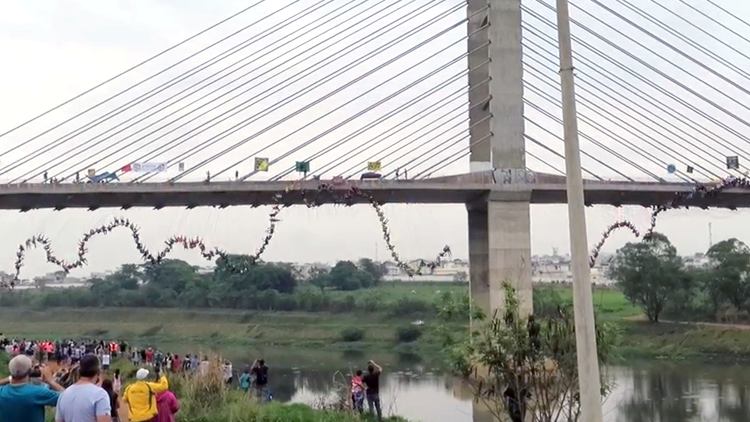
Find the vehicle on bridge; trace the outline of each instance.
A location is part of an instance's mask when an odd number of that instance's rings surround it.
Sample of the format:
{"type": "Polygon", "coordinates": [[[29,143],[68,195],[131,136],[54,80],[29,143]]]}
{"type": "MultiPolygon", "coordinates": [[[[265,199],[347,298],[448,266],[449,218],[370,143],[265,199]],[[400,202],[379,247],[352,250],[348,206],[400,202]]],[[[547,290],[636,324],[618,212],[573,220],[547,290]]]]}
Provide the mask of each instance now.
{"type": "Polygon", "coordinates": [[[361,180],[378,180],[382,178],[382,175],[376,172],[366,172],[361,175],[361,180]]]}
{"type": "Polygon", "coordinates": [[[114,172],[105,172],[100,174],[91,176],[86,176],[90,179],[86,183],[107,183],[113,180],[119,181],[118,175],[114,172]]]}

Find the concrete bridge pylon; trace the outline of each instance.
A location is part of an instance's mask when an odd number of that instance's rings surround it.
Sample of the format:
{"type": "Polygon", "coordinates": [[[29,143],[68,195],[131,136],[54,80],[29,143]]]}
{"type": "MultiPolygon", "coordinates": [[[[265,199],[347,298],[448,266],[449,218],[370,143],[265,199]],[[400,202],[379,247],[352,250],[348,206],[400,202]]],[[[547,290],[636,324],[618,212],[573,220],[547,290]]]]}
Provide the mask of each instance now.
{"type": "MultiPolygon", "coordinates": [[[[467,10],[469,18],[468,33],[469,69],[470,107],[484,101],[484,104],[472,108],[470,114],[470,168],[472,172],[501,171],[522,172],[526,170],[523,110],[521,0],[469,0],[467,10]]],[[[470,278],[472,300],[489,315],[504,306],[503,282],[508,281],[518,292],[522,315],[533,311],[531,273],[530,196],[520,195],[513,198],[496,198],[490,194],[466,204],[468,213],[470,278]]],[[[505,182],[496,178],[495,183],[505,182]]]]}

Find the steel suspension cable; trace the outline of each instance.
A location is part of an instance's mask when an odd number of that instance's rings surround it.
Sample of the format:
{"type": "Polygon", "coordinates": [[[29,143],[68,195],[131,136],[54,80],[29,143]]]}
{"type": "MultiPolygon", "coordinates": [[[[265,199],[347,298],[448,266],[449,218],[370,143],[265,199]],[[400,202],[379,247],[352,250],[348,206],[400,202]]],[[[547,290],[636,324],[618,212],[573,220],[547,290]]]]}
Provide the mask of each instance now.
{"type": "MultiPolygon", "coordinates": [[[[581,39],[573,35],[573,39],[579,44],[603,59],[616,66],[635,78],[699,115],[750,144],[750,139],[742,133],[731,127],[692,104],[669,90],[634,71],[628,66],[581,39]]],[[[610,74],[616,79],[636,90],[640,90],[620,77],[605,69],[595,62],[587,59],[584,55],[576,54],[577,60],[587,61],[589,65],[596,69],[599,73],[610,74]]],[[[532,28],[524,24],[524,30],[535,35],[551,46],[556,49],[557,47],[553,38],[545,34],[536,31],[532,28]]],[[[525,12],[532,16],[549,27],[555,29],[554,23],[529,10],[525,12]]],[[[712,132],[704,128],[704,136],[710,137],[716,140],[712,135],[706,135],[706,132],[712,132]]],[[[725,146],[722,142],[716,141],[725,146]]],[[[685,90],[690,88],[683,87],[685,90]]],[[[665,104],[664,107],[669,108],[665,104]]]]}
{"type": "MultiPolygon", "coordinates": [[[[16,180],[23,178],[36,171],[39,172],[30,176],[32,178],[38,175],[53,162],[61,159],[69,154],[73,154],[79,149],[86,147],[98,137],[120,127],[158,107],[163,105],[160,109],[148,115],[110,135],[97,141],[91,146],[86,149],[88,150],[107,141],[113,137],[123,132],[169,108],[181,101],[216,83],[238,71],[255,62],[251,61],[236,68],[192,92],[165,105],[166,102],[180,95],[205,82],[238,64],[252,57],[257,55],[295,34],[289,34],[275,42],[258,50],[206,77],[177,93],[139,113],[67,151],[38,166],[34,169],[16,178],[16,180]]],[[[259,67],[223,85],[179,108],[173,111],[153,122],[119,140],[116,144],[109,146],[102,150],[90,153],[88,157],[65,169],[54,174],[54,178],[65,173],[83,162],[87,161],[111,148],[117,148],[118,144],[138,134],[172,116],[180,113],[186,108],[191,106],[259,69],[259,67]]],[[[219,99],[220,97],[212,100],[188,112],[182,114],[177,118],[133,142],[128,143],[111,153],[110,156],[124,150],[173,123],[186,118],[191,114],[219,99]]],[[[200,70],[204,70],[216,64],[222,60],[235,54],[249,45],[249,44],[220,59],[206,66],[200,70]]],[[[311,7],[321,8],[334,0],[323,0],[311,7]]],[[[310,7],[296,15],[292,19],[300,19],[297,15],[305,15],[310,12],[310,7]]],[[[84,168],[91,168],[107,157],[103,157],[96,162],[88,165],[84,168]]],[[[235,91],[249,82],[247,82],[233,88],[229,92],[235,91]]],[[[304,28],[317,23],[317,20],[307,24],[304,28]]],[[[69,174],[60,180],[65,180],[74,174],[69,174]]],[[[330,12],[325,16],[329,16],[337,12],[330,12]]],[[[175,83],[175,84],[187,79],[187,77],[175,83]]],[[[57,166],[63,163],[58,163],[53,166],[57,166]]],[[[351,9],[349,9],[336,16],[342,14],[351,9]]],[[[273,31],[268,32],[269,36],[273,31]]],[[[261,68],[268,63],[264,63],[261,68]]],[[[146,98],[138,102],[145,101],[146,98]]]]}
{"type": "MultiPolygon", "coordinates": [[[[590,90],[584,85],[579,85],[582,91],[591,95],[598,101],[612,108],[626,116],[634,120],[639,121],[643,126],[665,138],[679,147],[680,144],[642,121],[643,119],[650,120],[650,118],[639,112],[640,119],[632,116],[629,112],[621,108],[590,90]]],[[[668,148],[670,152],[689,163],[694,163],[694,166],[701,169],[715,177],[720,178],[721,176],[709,170],[678,152],[662,143],[664,148],[668,148]]],[[[544,82],[549,86],[556,87],[555,80],[547,75],[531,64],[525,61],[526,66],[531,69],[535,75],[541,75],[548,81],[544,82]]],[[[658,144],[661,143],[651,136],[636,128],[641,135],[637,135],[628,129],[618,124],[618,126],[643,140],[643,136],[658,144]]],[[[576,98],[582,99],[585,104],[596,104],[596,101],[592,101],[579,93],[576,98]]],[[[710,154],[697,145],[689,141],[682,139],[684,141],[704,154],[710,154]]],[[[549,72],[550,68],[531,56],[527,54],[527,58],[544,67],[549,72]]],[[[669,154],[651,143],[647,142],[651,146],[663,153],[669,155],[669,154]]],[[[699,158],[703,158],[699,154],[683,146],[688,152],[694,154],[699,158]]],[[[616,116],[610,112],[606,112],[611,116],[625,123],[623,119],[616,116]]],[[[711,161],[708,162],[722,171],[722,168],[711,161]]],[[[604,110],[601,106],[596,105],[597,108],[604,110]]]]}
{"type": "MultiPolygon", "coordinates": [[[[170,66],[160,71],[106,99],[87,109],[33,137],[14,147],[5,153],[6,154],[56,129],[119,96],[166,72],[205,51],[229,39],[251,27],[265,19],[264,17],[250,24],[212,44],[170,66]]],[[[280,11],[301,0],[290,0],[291,2],[278,11],[280,11]]],[[[278,12],[277,10],[270,15],[266,16],[267,17],[278,12]]],[[[112,111],[104,115],[109,115],[112,111]]],[[[1,169],[0,174],[4,174],[1,169]]],[[[97,120],[103,117],[95,119],[97,120]]]]}
{"type": "MultiPolygon", "coordinates": [[[[409,152],[403,154],[397,158],[391,161],[391,163],[396,163],[405,156],[429,144],[438,139],[452,130],[470,122],[466,115],[466,111],[462,111],[448,122],[456,120],[456,117],[464,117],[461,120],[449,127],[444,128],[450,123],[446,122],[434,126],[432,125],[445,117],[467,106],[469,112],[489,100],[492,97],[488,97],[484,100],[478,102],[470,107],[468,102],[464,103],[442,115],[427,124],[412,132],[396,142],[385,147],[375,154],[381,159],[386,159],[412,145],[436,131],[445,128],[443,131],[419,144],[409,152]],[[429,130],[412,139],[408,142],[394,150],[386,154],[385,152],[407,140],[430,126],[429,130]]],[[[345,174],[360,166],[360,162],[344,170],[341,174],[345,174]]],[[[346,175],[346,177],[351,178],[355,176],[357,172],[346,175]]],[[[389,167],[386,163],[382,168],[389,167]]],[[[488,61],[483,65],[481,65],[476,68],[486,65],[488,61]]],[[[475,88],[480,86],[482,84],[477,84],[475,88]]],[[[377,143],[383,142],[383,139],[377,143]]]]}
{"type": "MultiPolygon", "coordinates": [[[[122,105],[92,121],[58,138],[50,144],[44,146],[16,161],[14,166],[5,172],[12,170],[30,161],[35,158],[60,146],[80,135],[115,117],[137,105],[182,82],[231,56],[239,51],[248,47],[257,41],[271,35],[275,32],[275,28],[271,28],[247,40],[241,42],[223,52],[158,86],[136,98],[122,105]]],[[[139,114],[99,134],[95,138],[112,131],[139,116],[139,114]]],[[[267,15],[264,19],[284,9],[282,8],[271,14],[267,15]]],[[[329,0],[320,0],[314,7],[329,0]]],[[[305,12],[311,9],[307,8],[305,12]]]]}
{"type": "MultiPolygon", "coordinates": [[[[597,140],[583,131],[579,130],[579,135],[593,144],[612,155],[616,158],[626,163],[650,177],[658,181],[662,182],[665,180],[648,170],[629,158],[597,140]]],[[[548,111],[546,107],[542,107],[530,100],[524,99],[524,103],[535,110],[559,125],[563,124],[562,120],[548,111]]],[[[619,139],[614,141],[620,143],[619,139]]],[[[633,179],[628,177],[631,181],[635,181],[633,179]]],[[[546,97],[547,101],[552,101],[547,98],[546,97]]]]}
{"type": "MultiPolygon", "coordinates": [[[[19,129],[76,100],[113,81],[142,66],[167,53],[177,48],[223,24],[243,14],[267,0],[261,0],[253,4],[226,18],[219,22],[208,27],[170,47],[129,68],[122,72],[69,99],[26,121],[0,134],[1,138],[19,129]]],[[[8,154],[17,148],[24,145],[22,144],[11,149],[0,155],[8,154]]],[[[121,93],[107,99],[105,102],[110,100],[121,94],[121,93]]]]}
{"type": "MultiPolygon", "coordinates": [[[[691,55],[686,53],[640,25],[597,0],[588,0],[637,29],[641,32],[688,60],[704,69],[745,94],[750,96],[750,90],[749,90],[697,59],[691,55]]],[[[701,78],[658,53],[644,44],[636,40],[631,36],[616,28],[587,10],[582,9],[571,2],[573,6],[581,10],[586,14],[600,22],[609,28],[623,36],[632,42],[638,45],[684,72],[744,108],[750,111],[750,107],[724,91],[707,82],[704,78],[701,78]]]]}
{"type": "MultiPolygon", "coordinates": [[[[589,153],[582,149],[581,153],[591,159],[629,181],[634,182],[635,180],[600,159],[594,155],[589,153]]],[[[532,124],[540,129],[550,136],[558,140],[564,144],[565,140],[559,135],[549,130],[549,129],[526,116],[524,116],[524,120],[532,124]]],[[[552,153],[564,159],[564,155],[563,155],[545,144],[542,143],[529,135],[525,134],[529,140],[552,153]]],[[[598,146],[606,151],[605,146],[597,141],[594,141],[594,145],[598,146]]],[[[600,177],[593,173],[588,173],[602,181],[600,177]]],[[[551,118],[556,117],[548,113],[546,117],[551,118]]],[[[533,103],[528,104],[539,111],[533,103]]],[[[587,135],[581,133],[581,136],[585,138],[587,135]]]]}
{"type": "MultiPolygon", "coordinates": [[[[584,30],[612,47],[666,79],[697,97],[741,123],[750,128],[750,122],[740,117],[726,108],[713,101],[689,87],[645,61],[641,59],[597,32],[582,24],[574,19],[570,20],[584,30]]],[[[529,14],[534,14],[527,7],[522,6],[523,10],[529,14]]],[[[577,36],[572,36],[572,39],[578,41],[577,36]]],[[[535,0],[546,6],[541,0],[535,0]]]]}
{"type": "MultiPolygon", "coordinates": [[[[284,153],[270,161],[269,165],[281,160],[340,128],[370,111],[398,96],[457,63],[469,54],[465,53],[429,73],[381,100],[326,130],[320,134],[284,153]]],[[[317,118],[304,126],[264,147],[258,151],[217,173],[217,175],[222,173],[264,150],[273,146],[310,126],[337,111],[342,109],[366,95],[376,90],[401,76],[397,75],[381,83],[352,100],[317,118]]],[[[456,42],[440,50],[408,68],[404,73],[414,69],[447,50],[457,43],[456,42]]],[[[254,170],[241,178],[243,181],[258,172],[254,170]]]]}
{"type": "MultiPolygon", "coordinates": [[[[241,111],[260,101],[270,97],[274,94],[299,81],[335,60],[338,56],[357,49],[375,40],[377,36],[381,36],[399,27],[410,20],[412,15],[421,11],[432,9],[438,2],[426,3],[404,16],[374,31],[370,34],[319,61],[305,72],[268,93],[257,101],[240,109],[241,111]]],[[[254,115],[246,119],[195,147],[181,154],[169,161],[168,167],[173,166],[173,162],[181,159],[201,147],[214,144],[225,137],[250,124],[318,87],[356,66],[373,54],[371,52],[351,62],[347,65],[321,79],[301,90],[285,98],[276,104],[273,108],[254,115]]],[[[382,48],[376,50],[376,54],[381,53],[404,39],[403,36],[390,42],[382,48]]],[[[133,182],[151,178],[152,173],[137,177],[133,182]]],[[[170,151],[174,146],[166,150],[170,151]]]]}
{"type": "MultiPolygon", "coordinates": [[[[323,174],[330,170],[334,169],[339,165],[352,157],[352,152],[356,150],[359,153],[366,151],[379,143],[379,141],[388,136],[392,136],[412,126],[418,122],[433,114],[433,112],[464,95],[467,87],[462,87],[423,109],[385,131],[373,137],[362,145],[360,149],[354,149],[330,162],[323,165],[311,173],[311,177],[323,174]]],[[[463,107],[468,106],[468,102],[465,102],[447,113],[445,113],[422,128],[426,127],[455,111],[463,107]]],[[[274,177],[269,180],[279,180],[280,178],[274,177]]]]}
{"type": "MultiPolygon", "coordinates": [[[[716,61],[729,68],[746,79],[750,80],[750,73],[731,62],[709,49],[694,41],[688,36],[681,31],[674,29],[674,27],[654,18],[639,7],[625,0],[616,0],[627,8],[671,35],[675,37],[716,61]]],[[[679,14],[674,12],[673,10],[664,6],[657,1],[651,0],[657,6],[718,42],[731,49],[736,53],[750,61],[750,56],[749,56],[710,33],[679,14]]]]}
{"type": "MultiPolygon", "coordinates": [[[[714,18],[702,11],[696,8],[688,3],[684,0],[677,0],[679,1],[700,14],[731,33],[749,43],[750,43],[750,39],[749,39],[740,33],[732,29],[724,23],[714,18]]],[[[707,2],[711,4],[748,26],[750,26],[749,24],[730,12],[727,11],[710,1],[707,2]]]]}
{"type": "MultiPolygon", "coordinates": [[[[465,150],[467,151],[463,154],[467,156],[470,152],[470,148],[475,145],[485,141],[491,138],[492,134],[487,134],[481,138],[472,142],[465,148],[454,153],[453,156],[449,156],[437,163],[432,166],[427,168],[417,175],[411,177],[406,179],[416,180],[418,176],[426,173],[431,170],[444,160],[448,160],[454,156],[459,154],[465,150]]],[[[467,135],[464,139],[465,140],[471,135],[467,135]]]]}
{"type": "MultiPolygon", "coordinates": [[[[614,89],[613,84],[636,96],[641,101],[648,104],[674,119],[698,132],[703,136],[732,151],[734,146],[725,142],[703,126],[694,122],[675,112],[663,102],[648,95],[641,89],[637,87],[585,57],[585,55],[576,55],[577,61],[591,67],[593,71],[607,79],[608,83],[603,82],[583,69],[577,68],[578,74],[584,76],[579,78],[583,82],[591,86],[595,83],[608,90],[627,100],[634,107],[638,107],[688,137],[699,143],[703,142],[694,135],[655,113],[647,109],[640,103],[628,97],[621,92],[614,89]]],[[[543,51],[554,58],[556,55],[525,36],[523,44],[530,50],[529,43],[537,51],[543,51]]],[[[686,105],[672,93],[651,82],[651,86],[681,104],[686,105]]],[[[541,39],[554,48],[556,48],[551,39],[545,37],[528,28],[523,28],[526,32],[532,34],[541,39]]],[[[714,147],[708,146],[721,157],[721,152],[714,147]]],[[[547,60],[554,64],[555,60],[547,58],[547,60]]]]}
{"type": "MultiPolygon", "coordinates": [[[[420,48],[456,28],[467,21],[464,19],[457,23],[433,36],[404,52],[369,71],[361,76],[289,115],[273,124],[214,155],[202,161],[196,166],[177,176],[171,179],[170,182],[176,181],[206,164],[230,152],[249,141],[297,115],[302,112],[356,83],[385,67],[415,51],[420,48]]],[[[461,4],[457,6],[409,32],[404,39],[430,26],[456,11],[465,5],[461,4]]],[[[201,150],[201,149],[190,154],[193,155],[201,150]]]]}
{"type": "MultiPolygon", "coordinates": [[[[526,154],[531,157],[551,168],[553,170],[563,176],[567,175],[564,171],[556,167],[547,161],[537,156],[529,151],[525,151],[526,154]]],[[[432,174],[431,172],[430,175],[432,174]]]]}
{"type": "MultiPolygon", "coordinates": [[[[407,103],[390,112],[373,123],[368,124],[364,130],[359,130],[354,132],[340,140],[307,158],[305,161],[310,161],[323,155],[355,138],[367,130],[402,111],[408,107],[410,103],[407,103]]],[[[467,73],[467,70],[463,70],[447,80],[428,90],[426,94],[423,94],[418,97],[419,101],[426,96],[447,85],[458,80],[462,76],[467,73]]],[[[302,148],[311,144],[321,137],[326,135],[322,134],[283,154],[276,159],[276,162],[288,156],[302,148]]],[[[454,60],[447,65],[440,68],[443,69],[459,60],[469,56],[475,51],[488,45],[488,43],[469,52],[454,60]]],[[[294,165],[278,175],[271,178],[271,180],[278,180],[294,171],[294,165]]],[[[448,49],[457,43],[468,39],[470,35],[442,49],[438,54],[448,49]]],[[[254,171],[247,176],[251,176],[258,171],[254,171]]],[[[432,71],[430,75],[435,75],[437,72],[432,71]]],[[[424,59],[420,64],[427,62],[424,59]]],[[[326,132],[335,130],[335,127],[326,132]]],[[[419,80],[425,80],[424,77],[419,80]]]]}
{"type": "MultiPolygon", "coordinates": [[[[246,109],[254,105],[293,84],[318,70],[327,64],[337,59],[338,56],[357,49],[374,40],[373,36],[394,23],[392,23],[343,48],[310,66],[308,66],[306,71],[280,85],[275,85],[275,89],[271,92],[265,91],[214,117],[166,143],[159,146],[136,158],[132,162],[137,162],[145,158],[152,159],[154,153],[166,153],[182,145],[189,140],[246,109]],[[192,133],[206,126],[206,128],[196,133],[192,133]],[[183,138],[182,142],[176,142],[183,138]]],[[[356,27],[391,7],[390,5],[385,8],[367,16],[339,31],[324,41],[318,44],[312,49],[308,50],[306,55],[297,56],[298,60],[292,62],[282,69],[277,71],[258,83],[196,117],[200,118],[254,89],[294,68],[308,59],[325,50],[325,43],[335,42],[336,37],[356,27]]],[[[417,0],[410,0],[381,18],[385,18],[397,12],[417,0]]],[[[155,138],[152,143],[177,130],[187,125],[189,121],[155,138]]],[[[251,79],[248,83],[258,79],[261,74],[251,79]]],[[[388,32],[396,27],[383,31],[383,35],[388,32]]],[[[293,99],[292,95],[285,100],[293,99]]]]}
{"type": "MultiPolygon", "coordinates": [[[[360,129],[350,134],[333,144],[328,146],[305,159],[305,161],[309,162],[322,156],[341,145],[356,138],[365,132],[386,121],[427,98],[464,76],[466,72],[462,71],[458,75],[454,76],[432,88],[384,115],[360,129]]],[[[274,181],[279,180],[294,171],[294,166],[271,177],[270,180],[274,181]]],[[[321,166],[319,172],[322,172],[325,166],[321,166]]]]}
{"type": "MultiPolygon", "coordinates": [[[[611,129],[601,124],[594,119],[590,118],[583,113],[579,112],[579,120],[586,123],[605,134],[612,139],[661,168],[666,169],[668,163],[650,155],[641,148],[629,142],[623,137],[616,133],[611,129]]],[[[529,82],[524,81],[524,86],[557,107],[562,107],[561,101],[546,93],[529,82]]],[[[691,182],[689,178],[684,176],[680,170],[674,173],[687,182],[691,182]]],[[[601,113],[589,107],[597,116],[604,117],[601,113]]],[[[651,146],[661,151],[658,147],[654,147],[650,142],[646,141],[651,146]]],[[[583,99],[580,95],[576,95],[578,99],[583,99]]],[[[618,127],[624,128],[624,126],[618,124],[618,127]]]]}
{"type": "MultiPolygon", "coordinates": [[[[259,71],[285,55],[294,51],[317,39],[324,33],[311,38],[287,51],[281,52],[272,59],[234,79],[207,93],[141,129],[123,138],[113,147],[117,148],[107,156],[99,159],[83,168],[95,167],[98,163],[119,153],[141,142],[141,141],[219,100],[225,96],[242,88],[264,75],[260,74],[232,88],[225,93],[185,113],[141,137],[118,148],[117,145],[158,123],[170,117],[180,113],[185,109],[239,81],[245,77],[259,71]]],[[[265,47],[252,53],[182,91],[181,93],[207,80],[229,68],[278,44],[283,43],[286,39],[296,34],[292,33],[285,36],[265,47]]],[[[202,87],[192,93],[165,106],[147,117],[151,117],[157,113],[172,106],[178,102],[219,81],[255,62],[248,62],[202,87]]],[[[195,117],[196,120],[217,109],[256,87],[261,84],[257,84],[224,101],[218,105],[195,117]]],[[[365,0],[322,22],[317,20],[305,26],[316,24],[312,30],[328,23],[364,3],[365,0]]],[[[92,159],[108,149],[93,153],[86,158],[58,172],[58,174],[63,174],[92,159]]],[[[192,119],[155,138],[154,142],[192,123],[192,119]]],[[[124,158],[127,154],[104,165],[104,169],[124,158]]],[[[366,9],[363,13],[382,3],[382,0],[366,9]]],[[[70,173],[61,180],[65,180],[73,175],[70,173]]],[[[295,65],[284,68],[287,70],[295,65]]],[[[333,15],[330,11],[327,15],[333,15]]],[[[333,39],[329,37],[327,41],[333,39]]]]}

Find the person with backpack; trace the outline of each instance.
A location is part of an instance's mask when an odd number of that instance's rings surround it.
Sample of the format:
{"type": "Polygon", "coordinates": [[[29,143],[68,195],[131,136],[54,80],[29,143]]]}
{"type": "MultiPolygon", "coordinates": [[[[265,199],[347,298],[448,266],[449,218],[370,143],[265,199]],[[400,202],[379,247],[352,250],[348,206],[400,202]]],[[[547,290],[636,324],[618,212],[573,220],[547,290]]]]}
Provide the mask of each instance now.
{"type": "Polygon", "coordinates": [[[142,368],[136,372],[136,381],[128,386],[123,393],[123,399],[128,407],[128,418],[130,422],[156,422],[158,413],[157,394],[164,392],[169,390],[169,383],[167,377],[161,374],[157,366],[155,372],[156,378],[156,382],[145,381],[149,375],[149,370],[142,368]]]}

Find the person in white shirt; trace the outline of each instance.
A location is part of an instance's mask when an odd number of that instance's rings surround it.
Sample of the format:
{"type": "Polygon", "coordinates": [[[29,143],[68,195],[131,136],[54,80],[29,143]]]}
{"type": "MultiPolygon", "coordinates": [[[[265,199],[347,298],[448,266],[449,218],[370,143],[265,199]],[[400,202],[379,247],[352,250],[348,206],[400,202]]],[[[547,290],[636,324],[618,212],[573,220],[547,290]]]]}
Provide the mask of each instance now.
{"type": "Polygon", "coordinates": [[[102,358],[102,368],[104,372],[107,372],[110,366],[111,362],[111,356],[109,351],[107,350],[106,349],[103,353],[102,358]]]}

